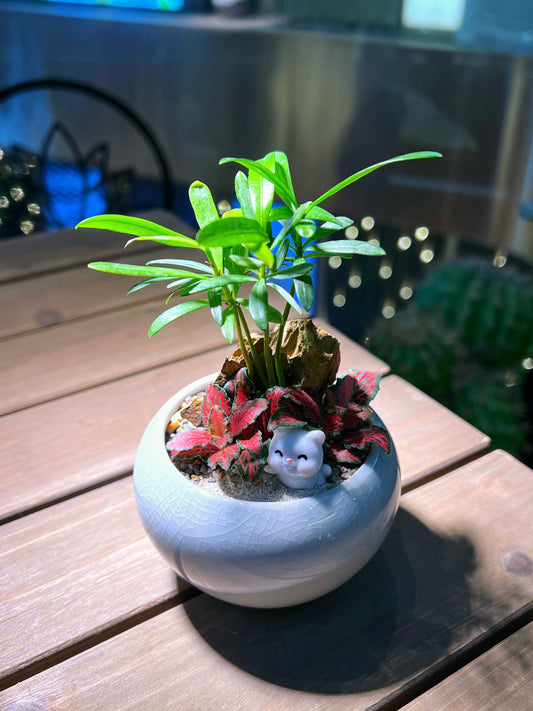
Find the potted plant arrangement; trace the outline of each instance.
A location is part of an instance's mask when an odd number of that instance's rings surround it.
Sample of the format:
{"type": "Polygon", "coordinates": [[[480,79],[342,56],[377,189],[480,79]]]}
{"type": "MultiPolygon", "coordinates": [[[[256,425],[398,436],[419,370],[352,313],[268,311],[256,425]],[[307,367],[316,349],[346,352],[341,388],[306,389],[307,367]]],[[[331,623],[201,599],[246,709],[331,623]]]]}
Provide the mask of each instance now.
{"type": "Polygon", "coordinates": [[[221,366],[221,370],[183,388],[154,415],[141,440],[133,470],[136,500],[144,526],[157,548],[179,574],[200,589],[223,600],[252,607],[279,607],[297,604],[321,596],[349,579],[369,560],[383,542],[397,510],[400,488],[398,461],[389,433],[369,405],[378,390],[379,375],[354,370],[337,377],[340,360],[339,343],[306,317],[315,300],[312,274],[317,258],[384,255],[383,249],[363,240],[329,239],[353,224],[349,218],[333,215],[321,206],[329,197],[376,169],[400,161],[440,156],[433,152],[418,152],[397,157],[358,171],[311,202],[297,203],[286,154],[276,150],[259,160],[224,158],[245,167],[235,177],[235,191],[240,206],[220,216],[207,185],[195,181],[188,192],[199,226],[196,240],[140,218],[106,215],[86,219],[78,227],[104,228],[133,235],[129,242],[144,240],[197,251],[198,259],[154,259],[145,266],[102,262],[88,264],[94,270],[143,278],[130,292],[155,284],[167,284],[168,302],[180,298],[157,317],[148,331],[151,337],[175,320],[207,307],[229,343],[238,340],[238,348],[221,366]],[[254,321],[259,333],[250,331],[249,320],[254,321]],[[302,317],[289,319],[292,308],[302,317]]]}

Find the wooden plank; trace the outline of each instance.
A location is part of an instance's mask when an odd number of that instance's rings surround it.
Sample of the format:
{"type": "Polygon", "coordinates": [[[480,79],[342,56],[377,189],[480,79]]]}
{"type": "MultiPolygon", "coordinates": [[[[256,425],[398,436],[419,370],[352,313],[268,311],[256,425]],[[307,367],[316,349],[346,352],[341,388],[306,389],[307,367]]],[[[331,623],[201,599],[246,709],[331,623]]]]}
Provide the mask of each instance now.
{"type": "Polygon", "coordinates": [[[419,390],[410,385],[398,376],[389,376],[383,383],[373,405],[377,413],[382,415],[394,438],[402,468],[406,473],[402,475],[402,483],[411,487],[449,466],[480,452],[490,445],[490,438],[472,426],[419,390]]]}
{"type": "Polygon", "coordinates": [[[533,696],[533,676],[531,672],[533,665],[533,622],[499,644],[414,701],[402,707],[403,711],[475,711],[531,711],[533,696]]]}
{"type": "MultiPolygon", "coordinates": [[[[0,307],[2,311],[2,320],[0,324],[0,338],[10,337],[25,332],[66,322],[74,319],[152,300],[156,301],[162,311],[167,293],[165,286],[149,288],[127,295],[128,288],[142,279],[138,278],[117,277],[87,269],[86,265],[0,284],[0,307]]],[[[157,248],[132,255],[128,253],[116,256],[117,260],[123,263],[144,264],[151,259],[172,258],[191,259],[195,251],[185,249],[173,250],[161,248],[157,248]]]]}
{"type": "MultiPolygon", "coordinates": [[[[217,349],[171,364],[17,412],[0,418],[0,470],[9,474],[0,478],[0,519],[19,514],[28,509],[98,484],[131,471],[135,453],[141,434],[152,415],[173,393],[192,380],[219,370],[228,351],[228,346],[217,349]],[[39,441],[28,444],[37,432],[39,441]]],[[[344,336],[340,336],[344,368],[358,367],[383,372],[387,367],[374,356],[344,336]]]]}
{"type": "MultiPolygon", "coordinates": [[[[66,229],[55,232],[43,232],[24,237],[18,237],[0,241],[0,282],[27,277],[73,266],[81,266],[90,261],[110,258],[122,254],[125,241],[124,235],[105,230],[93,229],[76,230],[72,229],[66,229]]],[[[160,209],[144,213],[140,216],[188,235],[194,231],[180,219],[169,212],[160,209]]],[[[146,245],[138,242],[127,248],[133,252],[146,250],[146,245]]]]}
{"type": "MultiPolygon", "coordinates": [[[[244,708],[265,709],[364,709],[416,684],[453,654],[461,651],[533,602],[533,535],[529,519],[533,500],[533,471],[499,450],[405,495],[396,521],[384,546],[362,572],[336,591],[315,602],[285,610],[256,611],[222,603],[203,594],[20,683],[0,696],[5,707],[30,701],[51,709],[193,708],[199,710],[244,708]]],[[[123,527],[122,516],[129,517],[123,491],[128,482],[124,481],[7,525],[0,562],[7,588],[1,616],[6,620],[2,670],[16,669],[65,643],[65,632],[82,634],[81,618],[93,629],[101,627],[103,607],[118,616],[116,600],[139,609],[138,585],[151,588],[151,576],[158,576],[155,553],[137,557],[139,543],[123,527]],[[108,492],[109,511],[98,513],[99,493],[108,492]],[[120,553],[101,542],[116,537],[120,553]],[[75,504],[80,508],[75,516],[66,510],[75,504]],[[132,545],[132,556],[125,554],[129,539],[132,545]]]]}

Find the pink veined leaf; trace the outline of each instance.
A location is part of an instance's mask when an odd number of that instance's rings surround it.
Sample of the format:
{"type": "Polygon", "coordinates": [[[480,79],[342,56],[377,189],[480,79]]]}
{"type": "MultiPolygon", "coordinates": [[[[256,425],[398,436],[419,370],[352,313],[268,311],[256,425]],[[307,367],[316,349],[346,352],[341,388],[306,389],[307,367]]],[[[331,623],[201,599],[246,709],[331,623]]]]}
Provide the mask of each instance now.
{"type": "Polygon", "coordinates": [[[234,465],[242,478],[250,482],[256,480],[260,475],[266,463],[268,451],[266,444],[263,443],[260,433],[256,433],[253,437],[248,440],[244,440],[239,442],[241,450],[234,465]]]}
{"type": "Polygon", "coordinates": [[[327,437],[332,437],[341,433],[343,426],[343,412],[341,408],[336,408],[332,411],[328,412],[326,416],[322,419],[321,428],[323,430],[327,437]]]}
{"type": "Polygon", "coordinates": [[[278,407],[280,398],[286,393],[287,389],[279,386],[275,386],[267,391],[266,397],[270,404],[271,412],[274,412],[278,407]]]}
{"type": "Polygon", "coordinates": [[[241,433],[256,422],[259,417],[268,407],[268,401],[264,398],[255,398],[257,399],[245,401],[243,404],[232,411],[229,421],[229,430],[234,437],[241,433]]]}
{"type": "Polygon", "coordinates": [[[172,456],[180,455],[183,459],[200,457],[207,458],[217,450],[217,446],[212,441],[210,433],[206,430],[201,428],[196,428],[175,434],[169,441],[166,446],[172,456]]]}
{"type": "Polygon", "coordinates": [[[344,441],[345,446],[350,447],[354,447],[361,449],[370,444],[376,444],[389,453],[390,449],[390,438],[387,432],[380,427],[373,425],[358,429],[350,432],[345,436],[344,441]]]}
{"type": "Polygon", "coordinates": [[[353,402],[362,405],[367,405],[376,396],[379,389],[379,385],[381,378],[379,374],[369,371],[355,371],[353,374],[357,382],[357,390],[353,402]]]}
{"type": "Polygon", "coordinates": [[[299,387],[288,388],[278,403],[282,407],[287,407],[293,414],[295,418],[302,419],[310,425],[319,423],[321,419],[322,413],[318,404],[306,391],[299,387]]]}
{"type": "Polygon", "coordinates": [[[239,439],[238,442],[241,448],[245,448],[256,456],[262,456],[266,448],[266,444],[264,444],[261,434],[257,431],[253,436],[247,439],[239,439]]]}
{"type": "Polygon", "coordinates": [[[327,452],[329,456],[340,464],[348,465],[352,466],[361,464],[362,458],[359,454],[352,452],[345,448],[343,444],[334,442],[329,444],[327,447],[327,452]]]}
{"type": "Polygon", "coordinates": [[[330,403],[334,405],[345,406],[352,400],[356,392],[357,382],[352,372],[338,379],[332,387],[327,389],[327,396],[330,403]]]}
{"type": "Polygon", "coordinates": [[[224,471],[227,471],[233,464],[239,452],[240,447],[239,443],[234,443],[220,450],[209,457],[208,462],[209,466],[213,468],[218,467],[224,471]]]}
{"type": "Polygon", "coordinates": [[[291,410],[284,407],[279,407],[271,416],[267,426],[269,431],[273,431],[280,427],[289,427],[300,428],[305,427],[308,423],[303,420],[295,418],[291,410]]]}
{"type": "Polygon", "coordinates": [[[213,407],[218,406],[225,415],[229,415],[231,411],[231,404],[227,393],[220,387],[212,383],[210,383],[207,388],[204,399],[202,403],[202,414],[203,422],[206,427],[209,420],[209,416],[213,407]]]}
{"type": "Polygon", "coordinates": [[[235,388],[233,402],[233,406],[241,406],[247,401],[255,399],[256,393],[254,384],[248,376],[245,368],[241,368],[238,372],[234,379],[235,383],[235,388]]]}
{"type": "Polygon", "coordinates": [[[228,418],[226,415],[218,405],[214,405],[211,409],[208,416],[208,428],[213,438],[217,439],[226,437],[228,433],[228,418]]]}
{"type": "Polygon", "coordinates": [[[346,433],[346,432],[360,428],[372,415],[372,410],[369,408],[363,408],[353,405],[343,409],[342,416],[343,420],[342,431],[346,433]]]}

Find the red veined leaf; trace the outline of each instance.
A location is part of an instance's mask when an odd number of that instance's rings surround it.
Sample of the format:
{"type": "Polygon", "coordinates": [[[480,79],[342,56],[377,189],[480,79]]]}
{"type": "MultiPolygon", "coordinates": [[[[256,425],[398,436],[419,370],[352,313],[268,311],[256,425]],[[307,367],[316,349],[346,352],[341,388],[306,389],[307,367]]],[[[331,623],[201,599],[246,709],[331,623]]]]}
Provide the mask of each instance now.
{"type": "Polygon", "coordinates": [[[379,389],[379,384],[381,379],[381,375],[370,371],[355,371],[353,374],[357,382],[357,391],[353,401],[357,404],[366,405],[376,396],[379,389]]]}
{"type": "Polygon", "coordinates": [[[167,448],[173,457],[177,455],[184,459],[194,458],[198,457],[207,458],[217,450],[217,446],[212,441],[210,433],[206,430],[202,428],[197,428],[177,433],[171,438],[167,444],[167,448]]]}
{"type": "Polygon", "coordinates": [[[359,465],[363,458],[358,454],[350,451],[344,447],[343,443],[334,442],[327,445],[326,450],[327,454],[338,463],[342,465],[352,466],[359,465]]]}
{"type": "Polygon", "coordinates": [[[280,406],[288,409],[294,416],[300,418],[310,425],[320,423],[322,413],[318,404],[306,391],[299,387],[287,388],[280,401],[280,406]]]}
{"type": "Polygon", "coordinates": [[[390,438],[387,432],[383,428],[373,425],[357,429],[346,434],[344,438],[344,443],[346,447],[355,447],[359,449],[363,448],[368,444],[376,444],[389,453],[390,449],[390,438]]]}
{"type": "Polygon", "coordinates": [[[218,405],[214,405],[211,409],[208,415],[208,428],[213,438],[215,439],[225,438],[228,434],[228,418],[218,405]]]}
{"type": "Polygon", "coordinates": [[[211,383],[207,387],[204,399],[202,403],[202,412],[203,422],[206,427],[209,420],[209,415],[211,410],[214,406],[218,406],[225,415],[229,415],[231,411],[231,406],[229,398],[226,392],[220,387],[211,383]]]}
{"type": "Polygon", "coordinates": [[[240,446],[238,442],[225,447],[209,457],[208,462],[209,466],[213,468],[218,467],[224,471],[227,471],[233,464],[239,452],[240,446]]]}
{"type": "Polygon", "coordinates": [[[258,398],[247,401],[232,411],[229,421],[229,430],[233,436],[240,434],[251,425],[253,425],[259,417],[268,407],[268,401],[264,398],[258,398]]]}
{"type": "Polygon", "coordinates": [[[300,428],[305,427],[308,423],[303,420],[295,418],[295,417],[290,409],[283,407],[278,407],[276,411],[271,416],[267,426],[269,431],[273,431],[279,427],[289,427],[300,428]]]}
{"type": "Polygon", "coordinates": [[[367,405],[375,396],[379,390],[380,375],[369,371],[352,371],[343,377],[338,379],[332,387],[327,389],[326,394],[329,403],[331,404],[345,407],[350,404],[367,405]]]}
{"type": "Polygon", "coordinates": [[[336,408],[328,413],[321,421],[321,429],[325,432],[327,439],[341,434],[343,427],[343,413],[340,408],[336,408]]]}
{"type": "Polygon", "coordinates": [[[328,400],[332,405],[345,406],[350,402],[351,402],[356,392],[357,382],[352,373],[350,373],[336,380],[332,387],[327,389],[326,393],[328,400]]]}
{"type": "Polygon", "coordinates": [[[371,408],[363,408],[353,405],[346,408],[342,408],[342,414],[343,420],[342,431],[346,433],[346,432],[360,428],[370,417],[372,413],[371,408]]]}
{"type": "Polygon", "coordinates": [[[263,443],[260,433],[258,431],[251,439],[239,441],[241,448],[240,452],[235,463],[235,467],[242,478],[250,482],[256,480],[261,474],[266,463],[268,453],[268,449],[265,443],[263,443]]]}
{"type": "Polygon", "coordinates": [[[278,407],[280,398],[286,393],[287,389],[279,386],[275,386],[266,392],[266,397],[270,404],[271,410],[273,413],[278,407]]]}
{"type": "Polygon", "coordinates": [[[233,402],[233,406],[240,406],[249,400],[253,400],[256,394],[255,387],[251,379],[247,376],[246,369],[242,368],[237,374],[235,381],[235,393],[233,402]]]}
{"type": "Polygon", "coordinates": [[[238,440],[239,445],[243,448],[247,449],[251,453],[258,457],[264,455],[267,450],[266,444],[264,444],[261,434],[257,431],[253,436],[247,439],[242,439],[238,440]]]}

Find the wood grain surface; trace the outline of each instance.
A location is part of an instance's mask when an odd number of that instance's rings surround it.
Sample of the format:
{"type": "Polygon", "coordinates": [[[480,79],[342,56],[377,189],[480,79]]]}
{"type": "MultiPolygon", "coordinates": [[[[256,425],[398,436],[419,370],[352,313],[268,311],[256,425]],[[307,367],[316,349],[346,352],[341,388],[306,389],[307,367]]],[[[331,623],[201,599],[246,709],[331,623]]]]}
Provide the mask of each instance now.
{"type": "MultiPolygon", "coordinates": [[[[406,494],[388,540],[365,569],[342,587],[319,600],[295,608],[261,611],[241,608],[201,595],[4,691],[0,699],[3,708],[16,710],[31,702],[45,709],[193,709],[197,711],[249,708],[259,711],[278,709],[355,709],[389,707],[397,694],[419,684],[449,656],[460,653],[481,638],[490,639],[491,631],[533,602],[533,535],[529,519],[533,500],[533,472],[499,450],[406,494]]],[[[104,562],[97,576],[88,571],[91,557],[106,561],[105,543],[98,543],[94,554],[80,549],[80,533],[63,503],[47,514],[65,517],[64,525],[72,528],[71,544],[80,562],[74,571],[66,545],[50,537],[50,527],[43,517],[41,538],[28,534],[27,523],[45,514],[41,512],[12,524],[5,555],[13,557],[20,546],[28,546],[24,559],[28,561],[27,581],[7,581],[16,594],[4,595],[12,612],[3,665],[20,665],[19,651],[42,654],[42,638],[57,638],[51,625],[63,627],[74,622],[61,619],[60,602],[44,590],[51,585],[64,600],[63,611],[81,605],[80,617],[96,616],[92,626],[99,625],[98,599],[115,609],[115,598],[128,600],[128,594],[111,587],[116,571],[106,573],[104,562]],[[48,540],[57,554],[50,554],[45,581],[31,572],[48,540]],[[37,601],[41,593],[50,610],[50,621],[37,601]]],[[[99,530],[95,491],[79,500],[79,519],[93,520],[95,535],[99,530]]],[[[122,508],[120,489],[126,482],[110,485],[108,520],[122,508]]],[[[125,585],[133,604],[139,604],[136,592],[124,571],[117,574],[119,585],[125,585]]],[[[130,536],[119,527],[107,533],[126,543],[130,536]]],[[[149,573],[144,561],[137,567],[149,573]]]]}
{"type": "Polygon", "coordinates": [[[529,624],[497,645],[415,700],[403,707],[403,711],[470,711],[531,711],[533,704],[533,624],[529,624]]]}
{"type": "MultiPolygon", "coordinates": [[[[105,259],[122,255],[126,237],[122,234],[99,229],[65,229],[54,232],[43,232],[27,236],[2,240],[0,244],[0,282],[32,276],[75,266],[84,266],[89,261],[105,259]]],[[[186,235],[191,235],[194,231],[179,218],[167,211],[155,210],[138,215],[186,235]]],[[[133,252],[146,250],[146,243],[140,242],[131,245],[128,250],[133,252]]]]}

